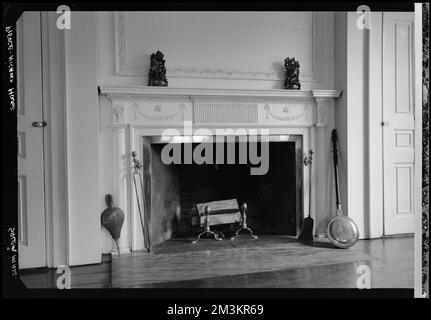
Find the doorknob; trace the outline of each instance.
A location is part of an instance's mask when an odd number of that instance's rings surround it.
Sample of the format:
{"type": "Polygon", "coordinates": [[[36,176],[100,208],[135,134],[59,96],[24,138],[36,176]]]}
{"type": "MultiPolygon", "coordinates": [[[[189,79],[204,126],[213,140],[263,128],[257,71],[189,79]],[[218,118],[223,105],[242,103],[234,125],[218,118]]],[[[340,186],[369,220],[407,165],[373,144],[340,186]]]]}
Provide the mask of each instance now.
{"type": "Polygon", "coordinates": [[[388,126],[389,124],[389,122],[387,121],[382,121],[380,122],[381,126],[388,126]]]}
{"type": "Polygon", "coordinates": [[[47,123],[44,121],[36,121],[38,122],[33,122],[32,125],[33,127],[42,128],[47,126],[47,123]]]}

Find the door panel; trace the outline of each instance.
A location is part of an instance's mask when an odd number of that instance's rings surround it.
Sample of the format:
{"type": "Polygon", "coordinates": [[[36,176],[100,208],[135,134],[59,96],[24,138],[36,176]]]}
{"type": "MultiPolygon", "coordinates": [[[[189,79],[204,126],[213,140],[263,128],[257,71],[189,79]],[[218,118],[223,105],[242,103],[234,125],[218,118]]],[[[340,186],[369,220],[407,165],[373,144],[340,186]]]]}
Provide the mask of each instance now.
{"type": "Polygon", "coordinates": [[[17,126],[18,158],[18,229],[19,251],[19,265],[20,269],[46,266],[45,237],[44,185],[43,156],[43,128],[33,127],[32,123],[43,119],[42,103],[41,60],[40,12],[25,12],[17,22],[18,98],[17,116],[18,120],[17,126]]]}
{"type": "Polygon", "coordinates": [[[414,136],[415,132],[414,121],[414,111],[413,54],[413,41],[414,13],[406,12],[383,13],[383,137],[384,150],[383,154],[384,172],[384,235],[414,233],[414,212],[413,208],[414,190],[414,136]]]}

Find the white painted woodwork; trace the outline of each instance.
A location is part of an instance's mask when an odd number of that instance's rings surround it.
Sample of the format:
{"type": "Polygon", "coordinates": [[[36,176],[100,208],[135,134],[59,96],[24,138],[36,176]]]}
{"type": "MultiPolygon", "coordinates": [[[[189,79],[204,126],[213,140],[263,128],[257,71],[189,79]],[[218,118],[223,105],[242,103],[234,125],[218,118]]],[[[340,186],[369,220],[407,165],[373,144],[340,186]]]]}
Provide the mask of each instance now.
{"type": "Polygon", "coordinates": [[[41,49],[40,12],[24,12],[17,22],[18,88],[18,123],[17,127],[18,139],[18,228],[19,254],[19,269],[42,267],[46,266],[45,229],[44,188],[43,143],[43,128],[36,128],[32,126],[33,121],[43,121],[42,100],[42,81],[41,49]]]}
{"type": "Polygon", "coordinates": [[[338,128],[343,130],[338,133],[340,140],[340,154],[339,161],[340,175],[341,179],[345,178],[347,182],[347,190],[339,189],[342,196],[347,192],[347,199],[343,201],[342,205],[344,214],[348,215],[356,223],[361,238],[368,237],[368,190],[367,181],[368,177],[367,140],[367,129],[366,125],[367,121],[368,99],[368,75],[367,71],[368,57],[368,43],[367,30],[357,29],[356,22],[359,15],[355,12],[347,12],[347,26],[346,47],[343,49],[347,52],[345,71],[347,73],[345,86],[346,100],[344,106],[337,106],[337,111],[345,109],[347,118],[343,119],[337,124],[338,128]]]}
{"type": "MultiPolygon", "coordinates": [[[[114,206],[121,208],[125,213],[122,234],[118,240],[120,253],[125,253],[130,252],[130,248],[129,233],[127,229],[129,225],[128,202],[127,186],[129,174],[131,168],[128,160],[126,157],[127,151],[126,147],[127,139],[127,129],[124,127],[117,127],[113,128],[114,136],[114,151],[112,155],[114,164],[113,178],[114,180],[114,192],[116,196],[114,199],[114,206]]],[[[113,240],[110,235],[111,241],[113,240]]]]}
{"type": "MultiPolygon", "coordinates": [[[[305,156],[310,148],[315,150],[313,182],[312,216],[319,222],[329,220],[331,209],[334,205],[332,169],[329,152],[330,144],[330,130],[334,125],[335,106],[334,101],[342,92],[338,90],[235,90],[161,87],[115,86],[100,86],[100,111],[101,133],[102,144],[100,153],[105,156],[101,158],[103,192],[112,192],[114,199],[118,199],[129,220],[128,226],[123,227],[120,242],[124,244],[131,240],[131,251],[145,248],[138,213],[136,197],[132,182],[131,152],[136,150],[138,159],[142,159],[142,138],[160,136],[166,129],[173,130],[170,135],[191,135],[195,132],[187,133],[184,127],[184,120],[189,120],[194,129],[205,130],[207,134],[212,135],[219,129],[232,129],[231,134],[235,134],[242,129],[268,129],[270,135],[300,135],[303,139],[303,151],[305,156]],[[123,176],[124,172],[129,172],[128,179],[123,176]],[[229,116],[233,117],[236,121],[229,121],[229,116]],[[316,190],[328,190],[318,194],[316,190]]],[[[304,188],[303,207],[308,208],[308,171],[304,167],[303,184],[304,188]]],[[[104,236],[104,249],[110,247],[105,243],[112,241],[104,236]]],[[[143,200],[140,196],[141,206],[143,200]]]]}
{"type": "Polygon", "coordinates": [[[382,236],[384,227],[383,208],[383,132],[381,124],[382,116],[383,87],[382,68],[383,58],[382,54],[383,42],[383,12],[373,12],[371,15],[371,23],[372,27],[369,31],[368,58],[368,124],[367,128],[368,160],[368,213],[369,218],[367,220],[368,228],[366,238],[377,238],[382,236]]]}
{"type": "Polygon", "coordinates": [[[415,167],[415,127],[414,86],[413,59],[414,49],[413,45],[414,33],[414,13],[383,13],[383,124],[383,134],[384,192],[384,235],[408,233],[414,233],[415,207],[414,203],[415,167]]]}
{"type": "Polygon", "coordinates": [[[69,234],[68,230],[67,167],[67,146],[66,107],[65,96],[66,92],[64,54],[64,30],[57,29],[56,24],[58,16],[57,12],[41,12],[42,45],[43,87],[43,103],[44,117],[49,125],[44,130],[45,201],[47,267],[53,267],[68,264],[68,240],[69,234]]]}

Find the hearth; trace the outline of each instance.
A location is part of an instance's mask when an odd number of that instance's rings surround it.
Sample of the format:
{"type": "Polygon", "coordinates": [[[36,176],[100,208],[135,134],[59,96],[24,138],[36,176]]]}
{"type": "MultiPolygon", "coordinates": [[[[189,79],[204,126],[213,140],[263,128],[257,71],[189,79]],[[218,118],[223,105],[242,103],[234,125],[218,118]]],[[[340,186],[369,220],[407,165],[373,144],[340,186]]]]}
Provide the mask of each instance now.
{"type": "MultiPolygon", "coordinates": [[[[303,215],[302,139],[300,135],[273,135],[269,137],[268,170],[264,175],[250,175],[250,168],[257,166],[248,159],[245,163],[240,161],[239,150],[247,150],[249,144],[241,140],[220,142],[214,145],[213,161],[208,164],[163,163],[161,156],[163,148],[168,146],[158,137],[147,137],[143,139],[143,159],[146,184],[144,201],[150,214],[150,230],[152,246],[171,238],[196,236],[200,226],[196,221],[196,203],[236,198],[241,206],[245,201],[248,205],[247,222],[257,234],[298,235],[303,215]],[[235,150],[235,162],[228,164],[227,155],[231,150],[235,150]],[[217,151],[223,149],[224,159],[217,158],[217,151]]],[[[183,155],[188,150],[195,150],[199,144],[178,142],[183,155]]],[[[232,231],[233,225],[221,225],[213,228],[226,234],[232,231]]],[[[257,142],[258,150],[262,154],[261,142],[257,142]]]]}

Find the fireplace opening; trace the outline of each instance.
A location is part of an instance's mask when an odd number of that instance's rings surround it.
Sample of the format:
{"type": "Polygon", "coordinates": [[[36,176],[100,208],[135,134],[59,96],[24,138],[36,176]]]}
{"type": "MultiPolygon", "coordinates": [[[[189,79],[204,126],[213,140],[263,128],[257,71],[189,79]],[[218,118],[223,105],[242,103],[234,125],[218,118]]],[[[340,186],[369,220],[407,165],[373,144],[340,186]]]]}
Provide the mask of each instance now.
{"type": "MultiPolygon", "coordinates": [[[[144,164],[144,176],[146,180],[145,203],[150,213],[150,231],[151,241],[153,245],[157,244],[172,238],[192,237],[197,235],[201,229],[196,219],[197,215],[195,204],[219,200],[237,199],[239,207],[243,202],[247,203],[247,224],[257,234],[268,234],[297,235],[301,226],[303,214],[302,205],[303,200],[302,183],[302,137],[294,135],[288,136],[271,136],[269,144],[268,171],[263,175],[250,175],[250,168],[257,166],[248,160],[244,163],[240,163],[238,155],[241,148],[247,148],[247,143],[241,142],[226,142],[222,143],[224,150],[224,160],[216,164],[216,151],[218,147],[214,144],[213,163],[209,164],[163,164],[161,157],[162,151],[166,144],[152,138],[144,138],[143,156],[144,164]],[[227,151],[234,146],[235,150],[235,164],[227,164],[227,151]]],[[[216,231],[220,231],[227,235],[235,230],[238,226],[230,225],[211,226],[216,231]]],[[[181,151],[185,152],[185,144],[181,142],[181,151]]],[[[194,150],[198,145],[193,142],[190,149],[194,150]]]]}

